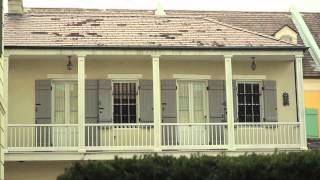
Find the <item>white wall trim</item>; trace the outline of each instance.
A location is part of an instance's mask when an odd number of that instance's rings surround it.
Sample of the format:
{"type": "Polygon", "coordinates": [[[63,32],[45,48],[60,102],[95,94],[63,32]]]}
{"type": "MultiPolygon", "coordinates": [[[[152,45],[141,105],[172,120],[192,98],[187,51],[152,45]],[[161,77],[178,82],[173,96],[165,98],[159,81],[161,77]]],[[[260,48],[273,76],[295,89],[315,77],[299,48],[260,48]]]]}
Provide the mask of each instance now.
{"type": "Polygon", "coordinates": [[[72,79],[77,80],[78,76],[77,74],[48,74],[47,77],[49,79],[72,79]]]}
{"type": "Polygon", "coordinates": [[[264,80],[266,79],[266,75],[233,75],[233,79],[240,80],[264,80]]]}
{"type": "Polygon", "coordinates": [[[176,79],[185,79],[194,80],[192,79],[198,80],[211,79],[211,75],[206,75],[190,74],[173,74],[173,78],[176,79]]]}
{"type": "Polygon", "coordinates": [[[141,74],[108,74],[108,79],[142,79],[143,77],[143,75],[141,74]]]}

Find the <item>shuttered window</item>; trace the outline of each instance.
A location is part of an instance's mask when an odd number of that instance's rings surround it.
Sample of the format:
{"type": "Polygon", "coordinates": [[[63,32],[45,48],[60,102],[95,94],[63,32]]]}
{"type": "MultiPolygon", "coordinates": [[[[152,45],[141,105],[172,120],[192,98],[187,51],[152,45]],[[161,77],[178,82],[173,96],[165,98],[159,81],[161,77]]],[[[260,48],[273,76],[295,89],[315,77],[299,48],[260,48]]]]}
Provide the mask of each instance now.
{"type": "Polygon", "coordinates": [[[178,107],[179,123],[202,123],[206,122],[207,112],[206,114],[207,104],[206,85],[206,81],[189,81],[179,80],[178,83],[178,107]]]}
{"type": "Polygon", "coordinates": [[[137,121],[137,82],[135,81],[113,81],[113,119],[114,123],[136,123],[137,121]]]}
{"type": "Polygon", "coordinates": [[[262,83],[258,81],[256,82],[248,82],[238,81],[237,84],[237,98],[238,107],[237,105],[238,111],[238,121],[241,122],[259,122],[263,119],[261,117],[262,115],[262,105],[261,107],[262,102],[261,85],[262,83]]]}

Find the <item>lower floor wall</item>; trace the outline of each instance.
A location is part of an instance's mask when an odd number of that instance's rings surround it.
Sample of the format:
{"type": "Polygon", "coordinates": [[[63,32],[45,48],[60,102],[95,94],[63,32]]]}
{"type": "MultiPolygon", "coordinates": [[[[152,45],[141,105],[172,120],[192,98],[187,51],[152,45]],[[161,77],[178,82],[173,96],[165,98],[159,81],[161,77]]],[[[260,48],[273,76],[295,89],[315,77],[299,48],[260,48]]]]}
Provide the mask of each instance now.
{"type": "Polygon", "coordinates": [[[39,162],[6,162],[5,165],[5,179],[8,180],[56,180],[58,176],[64,173],[64,169],[71,166],[73,162],[67,161],[43,161],[39,162]]]}

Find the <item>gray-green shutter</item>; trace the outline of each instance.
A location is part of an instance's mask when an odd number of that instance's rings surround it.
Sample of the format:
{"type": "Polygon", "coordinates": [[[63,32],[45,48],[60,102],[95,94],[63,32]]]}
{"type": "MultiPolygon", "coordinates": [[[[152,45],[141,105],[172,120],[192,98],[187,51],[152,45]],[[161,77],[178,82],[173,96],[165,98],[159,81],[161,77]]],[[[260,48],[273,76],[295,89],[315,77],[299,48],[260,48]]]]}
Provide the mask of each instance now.
{"type": "Polygon", "coordinates": [[[225,85],[225,81],[223,80],[209,80],[208,83],[208,91],[209,111],[209,122],[215,123],[220,122],[226,122],[226,100],[225,85]]]}
{"type": "MultiPolygon", "coordinates": [[[[162,122],[165,123],[177,123],[177,108],[176,95],[177,91],[176,84],[176,80],[161,80],[161,95],[162,115],[162,122]]],[[[176,129],[177,126],[165,126],[167,127],[162,129],[163,136],[162,143],[164,145],[177,145],[177,141],[176,134],[177,130],[176,129]]]]}
{"type": "Polygon", "coordinates": [[[35,101],[36,113],[35,111],[36,123],[39,124],[50,124],[51,122],[51,80],[36,80],[35,83],[35,101]]]}
{"type": "MultiPolygon", "coordinates": [[[[98,106],[98,80],[86,80],[85,83],[85,119],[86,123],[94,123],[94,124],[98,122],[98,116],[99,118],[98,111],[99,111],[98,106]]],[[[93,146],[99,145],[99,129],[94,126],[90,126],[86,128],[85,133],[85,139],[86,145],[93,146]]]]}
{"type": "Polygon", "coordinates": [[[238,114],[238,94],[237,81],[235,80],[232,81],[233,85],[233,99],[234,115],[234,122],[238,122],[239,121],[238,114]]]}
{"type": "Polygon", "coordinates": [[[149,123],[153,122],[153,84],[152,80],[139,80],[139,90],[140,116],[140,122],[145,123],[149,123]]]}
{"type": "Polygon", "coordinates": [[[177,112],[176,93],[176,80],[162,80],[161,83],[161,97],[162,115],[162,122],[165,123],[176,123],[177,121],[177,112]]]}
{"type": "Polygon", "coordinates": [[[263,93],[264,111],[264,121],[267,122],[277,122],[277,94],[276,85],[276,81],[272,80],[266,80],[264,81],[263,82],[263,93]]]}
{"type": "MultiPolygon", "coordinates": [[[[36,124],[51,124],[51,80],[36,80],[35,83],[35,118],[36,124]]],[[[48,133],[51,132],[48,128],[50,127],[38,127],[37,130],[37,145],[38,147],[49,146],[49,142],[48,138],[50,137],[48,133]],[[45,131],[48,134],[44,134],[45,131]],[[44,137],[48,137],[45,140],[44,137]]]]}
{"type": "MultiPolygon", "coordinates": [[[[226,98],[225,85],[225,81],[223,80],[208,80],[208,91],[209,111],[209,122],[212,123],[216,123],[225,122],[227,121],[226,116],[226,98]]],[[[224,135],[224,129],[217,128],[214,126],[210,126],[209,128],[210,140],[210,144],[215,145],[219,145],[224,143],[224,138],[223,133],[224,135]]]]}
{"type": "Polygon", "coordinates": [[[85,83],[85,113],[86,123],[97,123],[98,121],[98,81],[96,80],[86,80],[85,83]]]}
{"type": "Polygon", "coordinates": [[[113,102],[112,93],[112,84],[111,80],[98,80],[98,96],[99,100],[98,101],[99,111],[98,122],[103,123],[112,123],[113,116],[112,109],[112,100],[113,102]]]}

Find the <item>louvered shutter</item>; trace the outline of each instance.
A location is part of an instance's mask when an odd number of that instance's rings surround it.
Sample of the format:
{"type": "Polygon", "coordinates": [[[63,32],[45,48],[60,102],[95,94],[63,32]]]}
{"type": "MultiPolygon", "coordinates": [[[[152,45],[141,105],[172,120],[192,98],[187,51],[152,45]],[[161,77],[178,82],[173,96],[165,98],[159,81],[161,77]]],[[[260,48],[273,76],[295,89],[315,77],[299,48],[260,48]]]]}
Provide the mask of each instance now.
{"type": "Polygon", "coordinates": [[[103,123],[112,123],[112,119],[113,115],[112,110],[112,100],[113,102],[112,93],[112,84],[111,80],[98,80],[98,99],[99,115],[98,122],[103,123]]]}
{"type": "MultiPolygon", "coordinates": [[[[86,123],[92,123],[94,124],[98,122],[98,115],[99,117],[98,110],[99,112],[98,105],[98,80],[86,80],[85,83],[85,117],[86,123]]],[[[97,146],[99,142],[99,132],[99,127],[90,126],[89,127],[85,129],[85,141],[87,146],[97,146]],[[89,136],[90,138],[87,137],[89,136]]]]}
{"type": "Polygon", "coordinates": [[[276,122],[278,121],[277,114],[277,94],[276,85],[276,81],[272,80],[266,80],[264,81],[263,82],[263,93],[264,111],[264,121],[267,122],[276,122]]]}
{"type": "MultiPolygon", "coordinates": [[[[36,80],[35,83],[35,118],[36,124],[51,124],[51,80],[36,80]]],[[[50,137],[48,133],[49,133],[49,131],[48,127],[37,127],[37,146],[41,146],[41,147],[50,145],[48,143],[49,141],[48,137],[50,137]],[[43,138],[46,137],[47,139],[43,138]]]]}
{"type": "Polygon", "coordinates": [[[233,99],[234,115],[234,122],[238,122],[239,121],[238,114],[238,91],[237,84],[236,80],[234,80],[232,81],[233,85],[233,99]]]}
{"type": "MultiPolygon", "coordinates": [[[[176,95],[177,91],[176,84],[176,80],[161,80],[161,95],[162,115],[162,122],[165,123],[177,123],[177,108],[176,95]]],[[[165,126],[167,127],[162,129],[163,136],[162,140],[162,144],[167,145],[177,145],[177,141],[176,134],[177,131],[176,126],[165,126]]]]}
{"type": "Polygon", "coordinates": [[[226,103],[225,82],[222,80],[209,80],[208,83],[208,89],[209,109],[209,114],[210,122],[216,123],[217,122],[226,122],[226,103]]]}
{"type": "Polygon", "coordinates": [[[140,122],[145,123],[151,123],[154,121],[153,118],[153,84],[152,80],[139,80],[139,90],[140,116],[140,122]]]}

